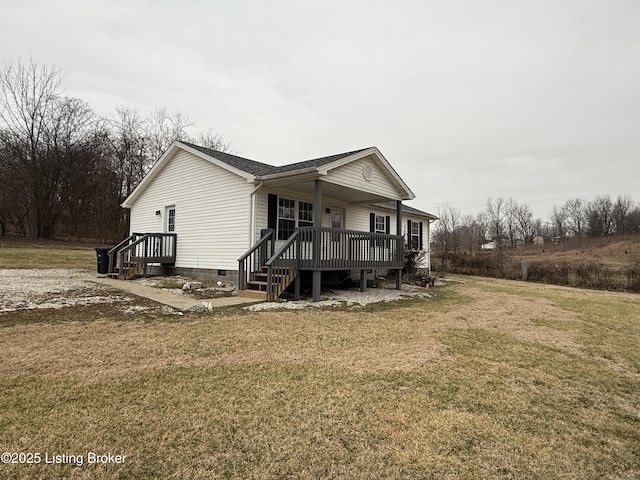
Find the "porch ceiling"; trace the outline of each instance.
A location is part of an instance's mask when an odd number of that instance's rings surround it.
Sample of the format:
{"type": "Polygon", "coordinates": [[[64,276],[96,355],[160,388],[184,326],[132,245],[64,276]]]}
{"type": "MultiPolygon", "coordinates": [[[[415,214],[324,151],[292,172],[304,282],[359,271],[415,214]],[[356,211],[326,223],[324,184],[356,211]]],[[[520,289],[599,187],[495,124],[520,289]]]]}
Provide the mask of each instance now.
{"type": "Polygon", "coordinates": [[[384,202],[397,199],[384,196],[328,182],[321,176],[314,175],[307,177],[300,178],[293,183],[290,178],[286,181],[268,181],[264,182],[264,186],[271,186],[283,188],[312,196],[314,195],[314,180],[318,178],[323,179],[322,188],[323,199],[328,199],[339,200],[351,204],[374,203],[384,202]]]}

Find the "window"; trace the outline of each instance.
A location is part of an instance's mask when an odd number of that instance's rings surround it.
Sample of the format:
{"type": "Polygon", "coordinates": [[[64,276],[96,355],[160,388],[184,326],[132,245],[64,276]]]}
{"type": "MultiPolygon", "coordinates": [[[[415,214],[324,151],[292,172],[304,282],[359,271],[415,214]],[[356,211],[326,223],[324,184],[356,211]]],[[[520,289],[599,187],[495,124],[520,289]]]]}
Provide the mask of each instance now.
{"type": "Polygon", "coordinates": [[[166,207],[166,232],[175,232],[175,206],[169,206],[171,207],[166,207]]]}
{"type": "Polygon", "coordinates": [[[313,204],[305,202],[298,202],[298,227],[308,227],[313,226],[313,204]]]}
{"type": "Polygon", "coordinates": [[[417,222],[411,222],[410,240],[409,244],[411,249],[415,249],[416,250],[420,248],[420,224],[417,222]]]}
{"type": "MultiPolygon", "coordinates": [[[[390,216],[379,215],[372,212],[370,215],[370,232],[380,234],[388,234],[390,230],[390,216]]],[[[372,246],[377,247],[389,247],[389,240],[381,238],[375,237],[372,242],[372,246]]]]}
{"type": "Polygon", "coordinates": [[[277,238],[280,240],[286,240],[292,235],[295,229],[296,218],[295,217],[295,201],[293,200],[282,198],[278,198],[278,234],[277,238]]]}
{"type": "Polygon", "coordinates": [[[306,227],[313,226],[313,204],[301,201],[297,202],[294,200],[278,197],[277,226],[277,240],[287,240],[294,232],[297,227],[306,227]]]}

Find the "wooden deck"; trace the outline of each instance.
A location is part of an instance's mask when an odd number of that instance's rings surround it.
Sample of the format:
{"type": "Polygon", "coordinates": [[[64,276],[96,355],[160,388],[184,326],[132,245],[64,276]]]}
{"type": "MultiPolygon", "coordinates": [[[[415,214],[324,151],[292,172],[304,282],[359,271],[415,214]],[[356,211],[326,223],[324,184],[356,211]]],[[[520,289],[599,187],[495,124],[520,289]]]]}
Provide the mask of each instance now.
{"type": "Polygon", "coordinates": [[[177,237],[176,233],[134,233],[109,251],[109,268],[108,275],[125,281],[137,275],[146,274],[148,264],[157,264],[170,266],[175,265],[177,237]]]}
{"type": "Polygon", "coordinates": [[[275,300],[295,278],[299,271],[312,271],[316,272],[341,270],[402,269],[404,265],[404,237],[400,235],[393,235],[319,227],[303,227],[297,229],[294,233],[278,251],[274,251],[275,235],[272,230],[267,230],[259,241],[239,259],[239,292],[247,291],[247,295],[253,291],[267,293],[259,295],[269,300],[275,300]]]}

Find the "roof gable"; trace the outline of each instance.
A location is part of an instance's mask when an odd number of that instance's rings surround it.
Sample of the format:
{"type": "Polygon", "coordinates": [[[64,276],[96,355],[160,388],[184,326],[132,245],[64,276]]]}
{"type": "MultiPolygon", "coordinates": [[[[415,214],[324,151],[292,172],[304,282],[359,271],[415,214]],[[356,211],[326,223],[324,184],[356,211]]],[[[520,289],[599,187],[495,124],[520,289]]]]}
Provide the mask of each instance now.
{"type": "Polygon", "coordinates": [[[162,169],[178,150],[182,149],[225,169],[245,178],[250,182],[256,180],[263,180],[280,177],[284,178],[302,173],[315,172],[325,175],[329,172],[349,163],[373,155],[397,185],[402,193],[400,196],[405,199],[412,199],[416,197],[376,147],[371,147],[294,163],[280,166],[274,166],[235,155],[199,146],[188,142],[175,141],[145,176],[140,183],[121,205],[128,208],[162,169]]]}

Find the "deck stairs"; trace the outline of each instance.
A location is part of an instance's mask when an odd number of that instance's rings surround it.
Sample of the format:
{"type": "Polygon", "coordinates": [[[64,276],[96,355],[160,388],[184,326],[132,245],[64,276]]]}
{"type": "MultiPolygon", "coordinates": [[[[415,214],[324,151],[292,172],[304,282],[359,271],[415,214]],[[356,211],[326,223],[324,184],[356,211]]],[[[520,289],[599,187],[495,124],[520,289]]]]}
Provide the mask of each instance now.
{"type": "Polygon", "coordinates": [[[278,298],[284,291],[295,279],[298,274],[297,270],[293,268],[279,269],[279,273],[272,274],[272,291],[270,296],[268,290],[268,267],[262,266],[258,271],[251,274],[251,280],[246,282],[246,288],[238,291],[237,294],[239,296],[258,299],[266,301],[272,301],[278,298]]]}
{"type": "Polygon", "coordinates": [[[107,274],[110,278],[114,278],[120,280],[129,280],[137,276],[144,274],[144,262],[125,262],[121,272],[119,267],[115,267],[114,271],[107,274]]]}

